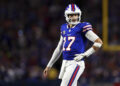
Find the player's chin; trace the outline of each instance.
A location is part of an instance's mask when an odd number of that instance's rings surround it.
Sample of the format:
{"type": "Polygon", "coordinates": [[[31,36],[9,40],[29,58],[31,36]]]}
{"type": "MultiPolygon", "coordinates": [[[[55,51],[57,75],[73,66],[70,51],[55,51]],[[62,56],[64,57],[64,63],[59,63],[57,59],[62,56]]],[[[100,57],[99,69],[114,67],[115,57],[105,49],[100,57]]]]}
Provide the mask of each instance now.
{"type": "Polygon", "coordinates": [[[77,22],[76,18],[75,20],[72,20],[72,22],[77,22]]]}

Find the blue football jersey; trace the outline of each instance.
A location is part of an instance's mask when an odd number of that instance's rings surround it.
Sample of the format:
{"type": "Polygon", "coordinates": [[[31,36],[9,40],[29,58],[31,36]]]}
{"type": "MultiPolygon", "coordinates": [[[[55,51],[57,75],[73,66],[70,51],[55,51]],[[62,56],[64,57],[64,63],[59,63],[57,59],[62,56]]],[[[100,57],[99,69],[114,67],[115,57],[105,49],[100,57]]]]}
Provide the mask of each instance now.
{"type": "Polygon", "coordinates": [[[80,23],[73,27],[74,28],[69,28],[67,24],[63,24],[61,27],[61,34],[64,40],[63,43],[63,59],[68,60],[73,60],[74,56],[75,58],[75,54],[77,54],[84,53],[86,44],[87,42],[87,38],[86,40],[85,34],[87,31],[92,30],[92,25],[91,24],[87,22],[82,22],[84,23],[80,23]]]}

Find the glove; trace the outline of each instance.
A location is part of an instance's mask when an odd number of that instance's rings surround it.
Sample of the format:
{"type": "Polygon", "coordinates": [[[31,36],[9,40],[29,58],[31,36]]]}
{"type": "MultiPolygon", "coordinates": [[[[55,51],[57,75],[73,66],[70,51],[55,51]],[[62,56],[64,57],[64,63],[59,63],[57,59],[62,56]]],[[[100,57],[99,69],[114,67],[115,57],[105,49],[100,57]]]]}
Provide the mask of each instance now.
{"type": "Polygon", "coordinates": [[[76,57],[74,59],[75,61],[79,61],[85,57],[88,57],[96,51],[92,48],[94,47],[91,47],[91,48],[86,51],[86,52],[79,54],[75,54],[76,57]]]}
{"type": "Polygon", "coordinates": [[[86,55],[83,53],[79,54],[75,54],[76,57],[74,59],[75,61],[79,61],[85,57],[86,55]]]}

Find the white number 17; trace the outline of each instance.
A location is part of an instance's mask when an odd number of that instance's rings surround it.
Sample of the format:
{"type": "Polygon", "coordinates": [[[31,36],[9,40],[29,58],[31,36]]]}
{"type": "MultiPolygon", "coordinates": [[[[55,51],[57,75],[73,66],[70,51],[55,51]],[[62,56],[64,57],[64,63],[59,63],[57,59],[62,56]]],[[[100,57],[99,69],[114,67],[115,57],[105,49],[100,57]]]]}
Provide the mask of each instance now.
{"type": "Polygon", "coordinates": [[[68,41],[70,41],[70,42],[67,47],[66,50],[64,46],[66,42],[66,37],[64,37],[63,50],[64,51],[70,51],[71,49],[71,47],[75,40],[75,37],[70,36],[68,37],[68,41]]]}

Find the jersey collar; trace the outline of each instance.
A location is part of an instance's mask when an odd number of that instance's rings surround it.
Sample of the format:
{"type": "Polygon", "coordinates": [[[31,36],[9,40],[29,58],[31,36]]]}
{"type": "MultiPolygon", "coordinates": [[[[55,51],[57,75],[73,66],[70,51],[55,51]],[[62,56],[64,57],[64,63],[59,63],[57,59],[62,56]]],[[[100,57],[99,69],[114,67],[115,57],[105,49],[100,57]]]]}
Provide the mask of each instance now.
{"type": "MultiPolygon", "coordinates": [[[[72,27],[73,28],[77,27],[75,26],[78,25],[80,22],[72,27]]],[[[67,29],[69,29],[70,27],[68,23],[67,25],[67,29]]]]}

